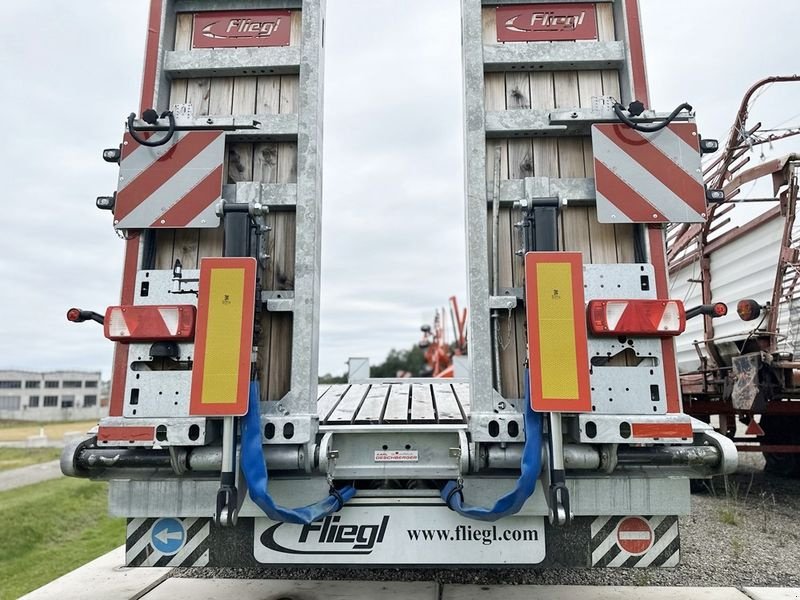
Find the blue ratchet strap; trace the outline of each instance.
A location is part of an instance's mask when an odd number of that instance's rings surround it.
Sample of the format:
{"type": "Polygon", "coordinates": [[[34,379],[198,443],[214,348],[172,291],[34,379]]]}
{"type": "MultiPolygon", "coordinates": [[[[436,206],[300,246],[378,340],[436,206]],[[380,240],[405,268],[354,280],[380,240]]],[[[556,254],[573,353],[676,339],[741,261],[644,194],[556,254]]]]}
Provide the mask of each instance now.
{"type": "Polygon", "coordinates": [[[525,441],[523,449],[521,464],[521,472],[514,489],[497,500],[494,506],[490,508],[476,507],[464,504],[462,487],[457,481],[451,481],[446,484],[441,491],[441,497],[452,510],[468,518],[484,521],[494,521],[517,513],[534,492],[541,468],[542,422],[541,415],[533,411],[530,404],[529,373],[526,368],[525,375],[525,441]]]}
{"type": "Polygon", "coordinates": [[[299,524],[310,524],[340,510],[344,504],[356,494],[356,489],[350,485],[338,490],[332,487],[329,496],[314,504],[297,508],[287,508],[277,504],[268,492],[268,473],[263,453],[260,411],[260,397],[259,382],[253,381],[250,385],[248,412],[242,420],[242,432],[241,467],[247,484],[250,497],[272,521],[299,524]]]}

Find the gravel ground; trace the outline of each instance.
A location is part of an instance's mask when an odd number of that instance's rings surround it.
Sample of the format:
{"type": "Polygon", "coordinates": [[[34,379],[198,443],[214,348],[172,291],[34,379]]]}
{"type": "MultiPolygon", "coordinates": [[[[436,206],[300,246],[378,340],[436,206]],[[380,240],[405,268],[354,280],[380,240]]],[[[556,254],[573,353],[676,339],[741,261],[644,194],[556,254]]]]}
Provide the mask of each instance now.
{"type": "Polygon", "coordinates": [[[431,581],[442,583],[497,584],[738,586],[800,586],[800,480],[781,479],[763,473],[763,458],[760,454],[740,457],[740,471],[726,481],[721,479],[710,482],[703,491],[692,496],[692,515],[680,519],[682,548],[681,565],[674,569],[590,569],[537,571],[518,569],[481,570],[349,569],[177,569],[173,575],[179,577],[257,579],[431,581]]]}

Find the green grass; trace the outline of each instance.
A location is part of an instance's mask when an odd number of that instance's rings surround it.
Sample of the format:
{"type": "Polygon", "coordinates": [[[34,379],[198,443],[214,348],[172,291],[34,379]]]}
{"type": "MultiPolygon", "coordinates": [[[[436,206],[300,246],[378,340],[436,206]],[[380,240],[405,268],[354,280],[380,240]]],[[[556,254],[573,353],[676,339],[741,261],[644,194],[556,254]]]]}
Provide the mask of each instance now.
{"type": "Polygon", "coordinates": [[[124,543],[125,535],[124,519],[113,519],[107,516],[107,484],[69,478],[63,478],[0,493],[0,600],[16,598],[43,585],[124,543]]]}
{"type": "Polygon", "coordinates": [[[60,425],[75,422],[65,421],[35,421],[13,420],[4,420],[0,419],[0,429],[4,429],[22,427],[37,427],[53,425],[60,425]]]}
{"type": "Polygon", "coordinates": [[[0,471],[8,470],[41,463],[56,460],[60,457],[61,452],[61,448],[0,448],[0,471]]]}
{"type": "Polygon", "coordinates": [[[719,509],[719,516],[720,520],[723,524],[735,526],[739,525],[738,514],[735,508],[728,507],[724,507],[719,509]]]}
{"type": "Polygon", "coordinates": [[[25,441],[28,437],[40,435],[41,432],[50,439],[57,441],[61,440],[65,433],[77,432],[84,433],[98,423],[94,421],[70,422],[31,422],[9,421],[0,421],[0,441],[25,441]]]}

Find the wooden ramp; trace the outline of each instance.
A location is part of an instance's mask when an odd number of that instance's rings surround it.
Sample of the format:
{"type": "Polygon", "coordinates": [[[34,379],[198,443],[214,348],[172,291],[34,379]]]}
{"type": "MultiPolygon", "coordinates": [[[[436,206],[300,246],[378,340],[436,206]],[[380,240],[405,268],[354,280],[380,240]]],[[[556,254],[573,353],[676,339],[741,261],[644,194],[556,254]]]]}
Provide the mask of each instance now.
{"type": "Polygon", "coordinates": [[[318,413],[321,425],[379,424],[386,425],[427,424],[466,424],[469,413],[469,386],[465,383],[432,379],[428,382],[413,381],[408,383],[401,379],[387,382],[326,385],[320,386],[318,392],[318,413]]]}

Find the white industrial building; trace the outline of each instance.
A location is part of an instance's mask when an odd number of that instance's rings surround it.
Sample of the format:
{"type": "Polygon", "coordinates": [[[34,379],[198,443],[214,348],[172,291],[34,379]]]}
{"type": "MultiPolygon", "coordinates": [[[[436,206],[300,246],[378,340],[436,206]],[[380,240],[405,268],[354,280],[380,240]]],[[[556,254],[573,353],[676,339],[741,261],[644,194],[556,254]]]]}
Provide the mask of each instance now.
{"type": "Polygon", "coordinates": [[[99,418],[107,412],[105,397],[103,395],[106,389],[102,381],[100,372],[74,371],[35,372],[29,371],[0,370],[0,420],[49,421],[78,421],[99,418]]]}

